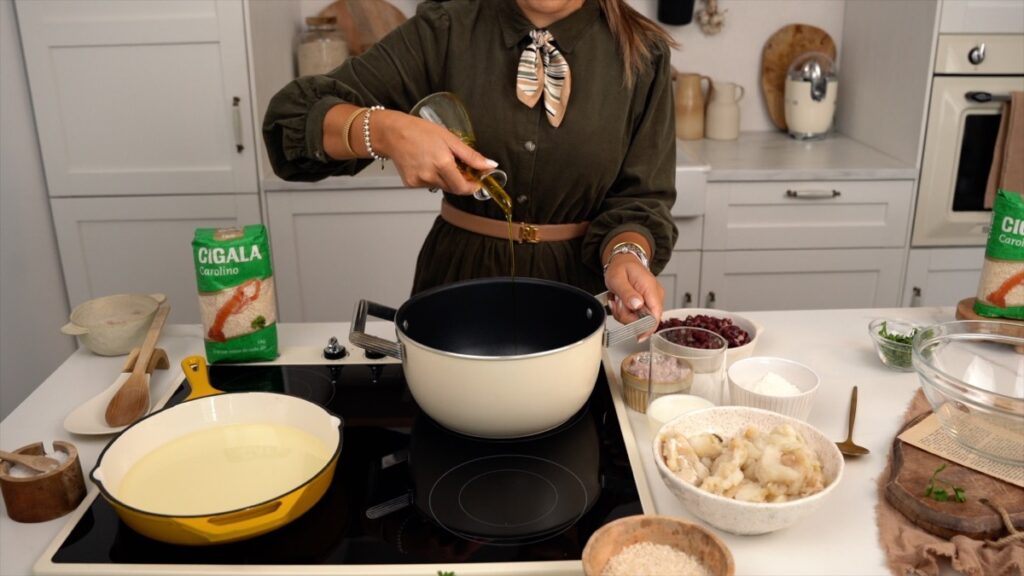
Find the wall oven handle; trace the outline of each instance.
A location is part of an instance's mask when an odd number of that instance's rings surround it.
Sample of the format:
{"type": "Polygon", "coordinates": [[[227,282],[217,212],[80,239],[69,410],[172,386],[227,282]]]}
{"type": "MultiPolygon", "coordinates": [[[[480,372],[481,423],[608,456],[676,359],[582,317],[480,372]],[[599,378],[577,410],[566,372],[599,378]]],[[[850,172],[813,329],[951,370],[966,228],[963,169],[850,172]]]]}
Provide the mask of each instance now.
{"type": "Polygon", "coordinates": [[[982,91],[969,91],[965,93],[965,98],[970,101],[978,103],[999,102],[1009,102],[1011,98],[1009,94],[994,94],[982,91]]]}

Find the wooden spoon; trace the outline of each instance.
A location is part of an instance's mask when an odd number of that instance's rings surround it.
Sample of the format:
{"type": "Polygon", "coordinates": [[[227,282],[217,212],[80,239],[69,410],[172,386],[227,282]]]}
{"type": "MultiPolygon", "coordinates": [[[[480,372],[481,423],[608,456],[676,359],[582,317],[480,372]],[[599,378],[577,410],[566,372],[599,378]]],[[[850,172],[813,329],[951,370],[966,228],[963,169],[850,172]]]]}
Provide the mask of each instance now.
{"type": "Polygon", "coordinates": [[[858,389],[855,385],[852,389],[848,425],[848,435],[846,440],[842,442],[837,442],[837,446],[842,454],[850,456],[857,456],[864,455],[869,453],[869,449],[858,445],[853,442],[852,437],[856,413],[858,394],[858,389]]]}
{"type": "Polygon", "coordinates": [[[0,459],[19,464],[41,473],[46,473],[58,467],[60,462],[53,458],[45,456],[33,455],[0,451],[0,459]]]}
{"type": "Polygon", "coordinates": [[[163,304],[157,311],[140,350],[131,374],[111,399],[105,413],[105,421],[112,427],[124,426],[133,422],[145,414],[150,407],[149,376],[146,372],[146,368],[149,363],[163,325],[170,310],[169,305],[163,304]]]}

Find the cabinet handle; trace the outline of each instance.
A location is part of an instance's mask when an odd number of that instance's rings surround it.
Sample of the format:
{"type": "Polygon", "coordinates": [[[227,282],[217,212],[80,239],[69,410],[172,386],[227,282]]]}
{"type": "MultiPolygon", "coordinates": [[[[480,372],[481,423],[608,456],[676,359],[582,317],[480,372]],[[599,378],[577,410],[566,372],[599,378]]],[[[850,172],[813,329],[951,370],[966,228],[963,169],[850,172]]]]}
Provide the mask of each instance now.
{"type": "Polygon", "coordinates": [[[971,49],[968,54],[968,61],[974,65],[979,65],[984,62],[986,55],[986,43],[981,43],[978,45],[971,49]]]}
{"type": "Polygon", "coordinates": [[[922,293],[922,289],[915,285],[912,289],[912,295],[910,303],[910,307],[919,307],[921,303],[922,293]]]}
{"type": "Polygon", "coordinates": [[[841,196],[841,192],[835,189],[829,190],[799,190],[787,189],[785,195],[790,198],[803,199],[821,199],[836,198],[841,196]]]}
{"type": "Polygon", "coordinates": [[[690,292],[685,292],[682,299],[682,307],[689,307],[693,300],[692,295],[690,292]]]}
{"type": "Polygon", "coordinates": [[[706,300],[706,308],[714,308],[716,303],[716,295],[714,291],[709,291],[706,300]]]}
{"type": "Polygon", "coordinates": [[[240,98],[236,96],[233,99],[232,108],[233,106],[233,123],[236,148],[237,152],[240,154],[244,151],[242,127],[242,120],[240,106],[240,98]]]}

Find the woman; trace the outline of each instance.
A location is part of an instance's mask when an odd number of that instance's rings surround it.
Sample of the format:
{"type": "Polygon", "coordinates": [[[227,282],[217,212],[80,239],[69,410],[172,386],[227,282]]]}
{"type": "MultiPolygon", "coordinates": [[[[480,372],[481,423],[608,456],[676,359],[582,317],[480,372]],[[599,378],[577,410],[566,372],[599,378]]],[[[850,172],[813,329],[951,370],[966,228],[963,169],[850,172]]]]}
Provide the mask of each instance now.
{"type": "Polygon", "coordinates": [[[660,318],[665,293],[655,277],[669,259],[677,234],[669,212],[674,199],[675,150],[669,45],[674,43],[664,31],[619,0],[429,0],[421,4],[415,16],[364,53],[329,74],[301,78],[284,87],[271,101],[262,130],[274,170],[283,179],[311,181],[334,175],[354,174],[376,159],[391,159],[406,186],[445,190],[442,212],[427,236],[418,259],[413,292],[462,279],[509,274],[510,256],[504,215],[497,203],[472,199],[480,184],[461,174],[457,162],[483,172],[500,165],[508,174],[507,186],[517,224],[515,251],[516,274],[570,283],[593,293],[607,289],[616,296],[612,306],[615,318],[628,323],[643,309],[660,318]],[[423,97],[438,91],[454,92],[463,102],[473,123],[478,153],[445,128],[406,113],[423,97]]]}

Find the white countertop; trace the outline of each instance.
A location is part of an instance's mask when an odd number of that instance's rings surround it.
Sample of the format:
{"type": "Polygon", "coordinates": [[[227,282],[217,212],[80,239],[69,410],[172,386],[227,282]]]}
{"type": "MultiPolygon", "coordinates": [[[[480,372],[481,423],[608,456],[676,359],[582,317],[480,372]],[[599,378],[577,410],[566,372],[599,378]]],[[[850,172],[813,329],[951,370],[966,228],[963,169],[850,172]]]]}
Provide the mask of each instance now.
{"type": "Polygon", "coordinates": [[[745,132],[735,141],[696,140],[676,142],[686,155],[711,166],[706,178],[709,182],[722,181],[850,180],[914,179],[917,175],[916,169],[855,140],[841,134],[834,133],[819,141],[798,141],[781,132],[745,132]]]}
{"type": "MultiPolygon", "coordinates": [[[[911,309],[754,312],[742,314],[766,327],[755,354],[787,357],[807,364],[820,374],[821,384],[809,422],[837,440],[845,437],[850,386],[858,384],[860,400],[855,439],[872,451],[871,455],[848,461],[841,484],[813,515],[792,528],[761,536],[735,536],[717,531],[733,552],[738,575],[887,575],[873,514],[876,501],[875,481],[884,466],[891,442],[900,425],[900,417],[919,385],[914,373],[897,373],[884,368],[875,355],[865,327],[875,317],[899,318],[923,324],[953,320],[951,308],[915,308],[911,309]]],[[[36,441],[69,440],[77,446],[86,476],[110,437],[73,436],[64,431],[62,421],[70,410],[107,387],[119,371],[124,358],[102,358],[79,349],[0,424],[2,448],[11,450],[36,441]]],[[[3,511],[0,517],[0,574],[6,576],[26,575],[70,517],[37,524],[18,524],[3,511]]],[[[188,354],[203,353],[199,326],[168,326],[159,343],[171,356],[172,370],[159,372],[152,383],[154,399],[165,397],[180,379],[179,361],[188,354]]],[[[654,466],[645,416],[630,411],[628,417],[657,513],[694,520],[663,485],[654,466]]],[[[284,324],[279,327],[281,347],[320,346],[332,335],[347,336],[348,323],[284,324]]],[[[616,366],[637,344],[629,343],[608,351],[608,366],[616,366]]],[[[465,568],[458,573],[485,574],[486,565],[465,568]]],[[[386,336],[391,326],[379,324],[372,327],[371,332],[386,336]]],[[[611,374],[613,394],[619,394],[617,374],[611,374]]]]}

